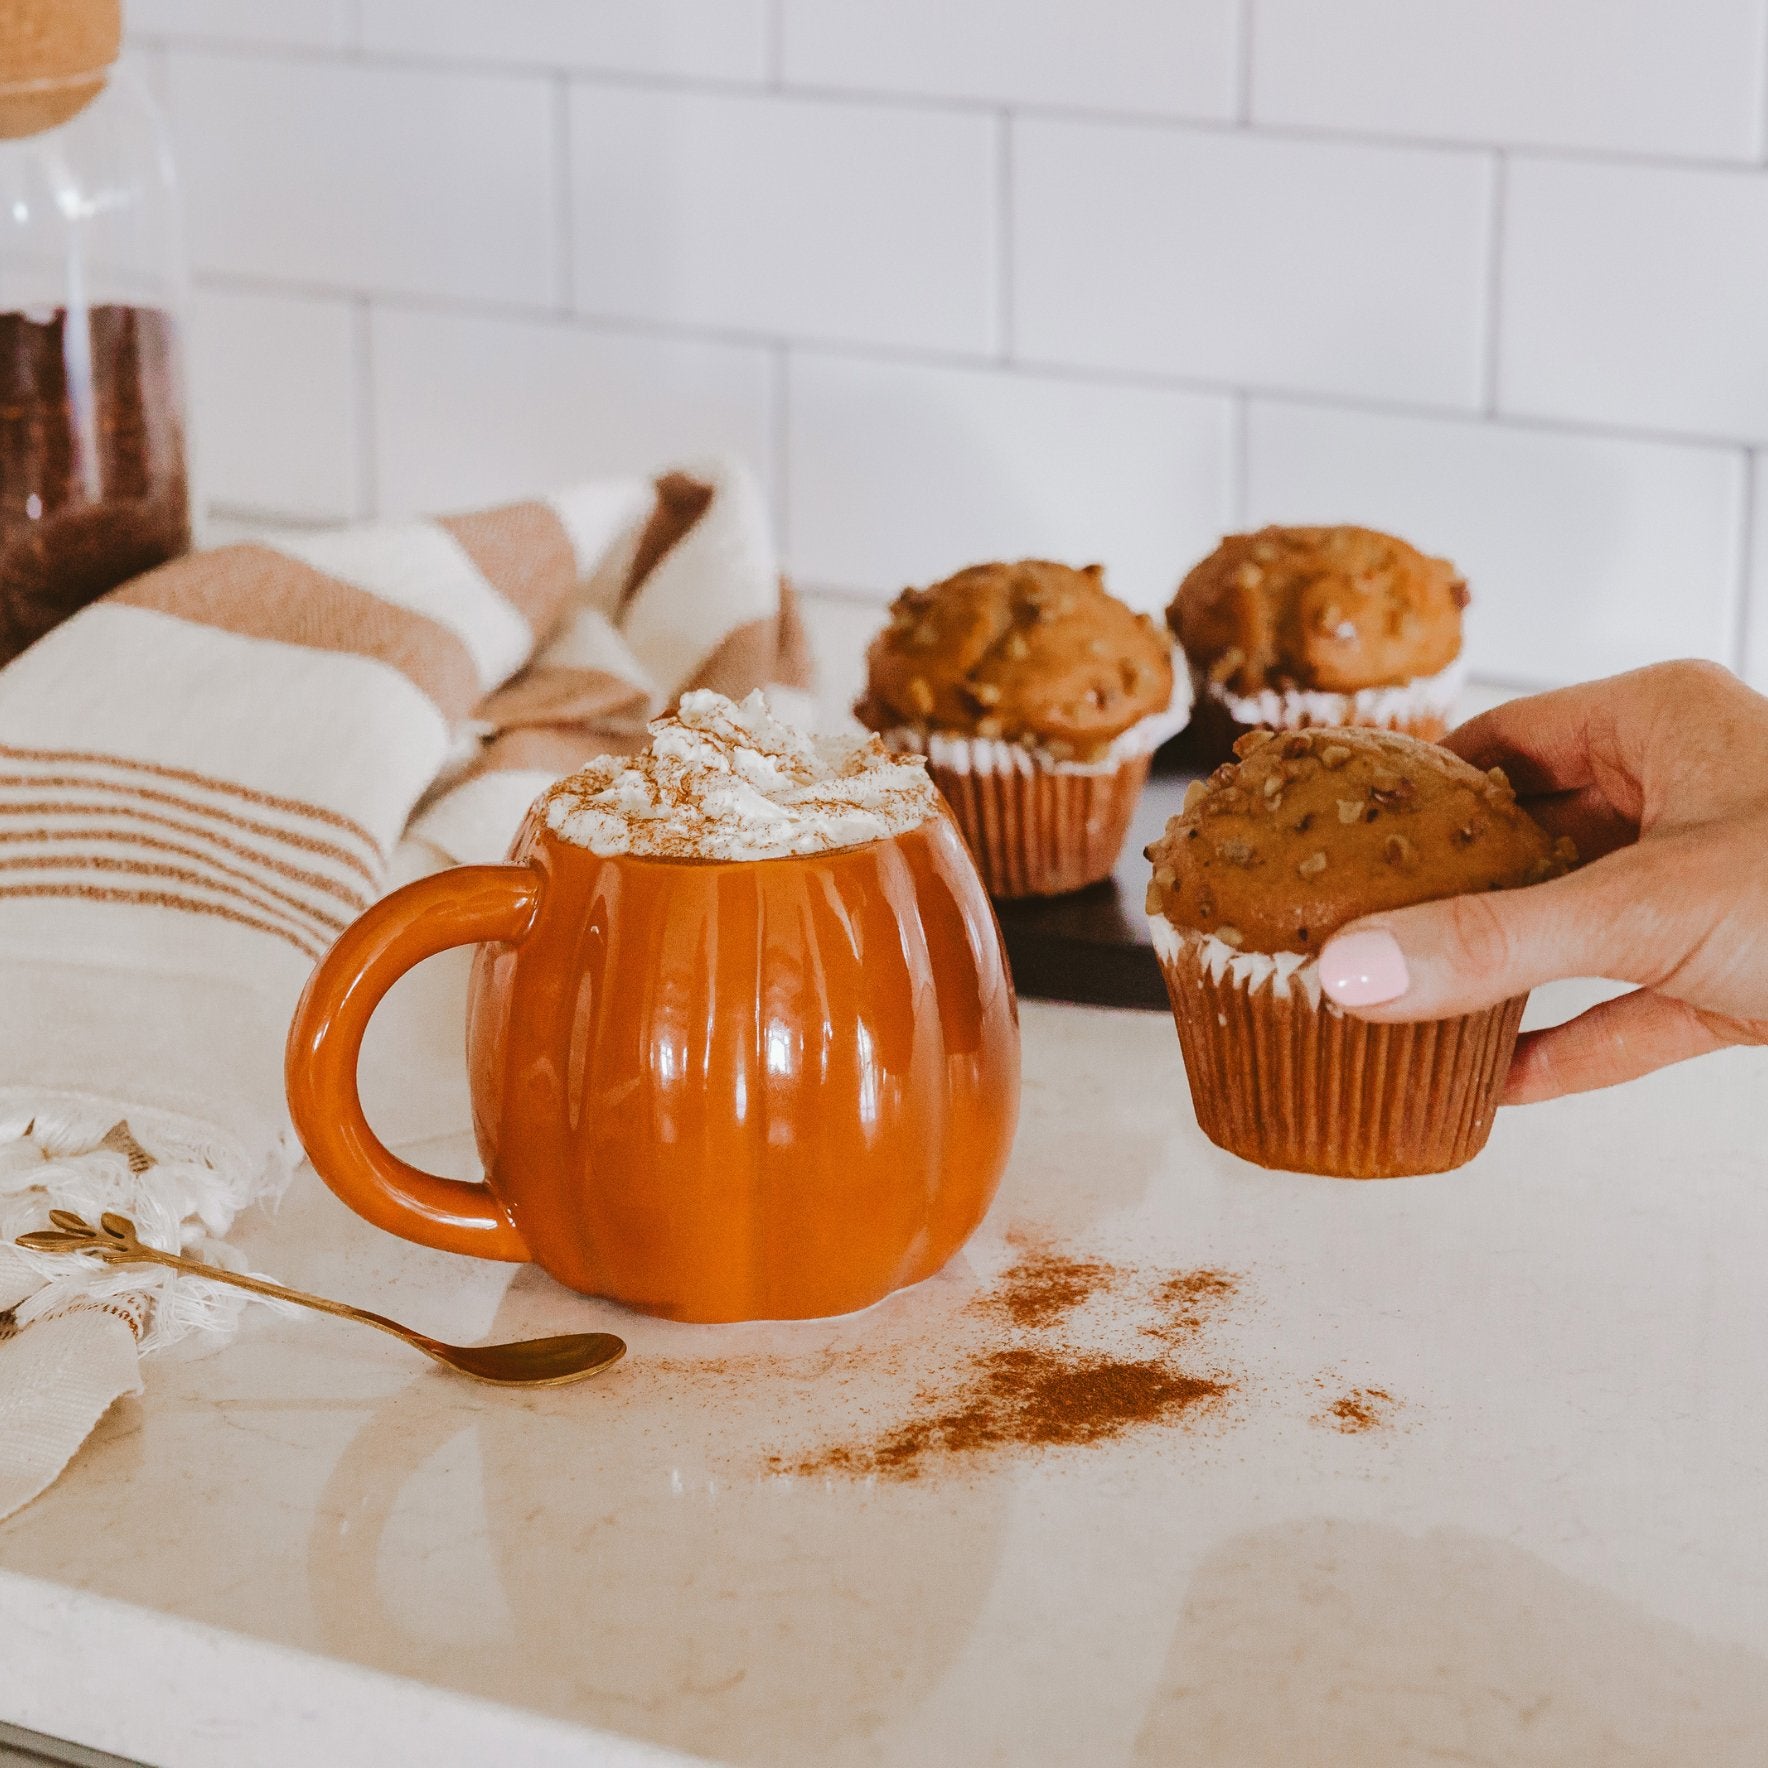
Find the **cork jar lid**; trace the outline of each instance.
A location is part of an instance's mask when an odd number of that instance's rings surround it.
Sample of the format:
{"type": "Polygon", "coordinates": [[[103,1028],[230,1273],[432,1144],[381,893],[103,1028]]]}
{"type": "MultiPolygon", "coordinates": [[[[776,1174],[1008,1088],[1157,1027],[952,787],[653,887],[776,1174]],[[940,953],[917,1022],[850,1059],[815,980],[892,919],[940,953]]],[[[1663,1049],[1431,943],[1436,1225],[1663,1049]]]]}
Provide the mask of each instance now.
{"type": "Polygon", "coordinates": [[[1139,721],[1168,707],[1174,690],[1171,640],[1156,624],[1107,592],[1098,565],[1078,569],[1045,559],[975,565],[925,589],[907,589],[892,604],[890,623],[868,649],[868,690],[855,711],[874,730],[908,727],[1037,745],[1085,759],[1139,721]]]}
{"type": "Polygon", "coordinates": [[[1393,732],[1363,728],[1327,728],[1282,735],[1255,730],[1236,743],[1237,759],[1189,789],[1184,810],[1147,851],[1155,868],[1147,905],[1178,928],[1208,933],[1241,950],[1315,953],[1339,927],[1366,915],[1457,895],[1522,886],[1557,876],[1576,863],[1576,850],[1565,836],[1555,841],[1519,804],[1501,769],[1483,773],[1439,746],[1393,732]]]}
{"type": "Polygon", "coordinates": [[[45,131],[71,119],[102,92],[121,47],[121,0],[6,0],[0,7],[0,138],[20,138],[45,131]]]}

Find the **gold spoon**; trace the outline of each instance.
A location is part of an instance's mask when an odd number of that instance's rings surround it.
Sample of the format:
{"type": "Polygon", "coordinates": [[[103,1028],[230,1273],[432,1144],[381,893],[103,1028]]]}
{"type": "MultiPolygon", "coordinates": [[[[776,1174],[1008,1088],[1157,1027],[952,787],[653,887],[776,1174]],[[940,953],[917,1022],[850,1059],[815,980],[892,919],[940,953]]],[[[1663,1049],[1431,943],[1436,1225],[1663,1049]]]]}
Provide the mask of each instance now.
{"type": "Polygon", "coordinates": [[[35,1251],[85,1253],[113,1265],[153,1263],[344,1318],[359,1321],[400,1338],[439,1363],[486,1383],[517,1386],[563,1385],[588,1378],[614,1365],[627,1351],[623,1339],[608,1333],[571,1334],[494,1345],[458,1346],[443,1343],[375,1313],[223,1269],[140,1243],[134,1223],[117,1214],[105,1213],[96,1229],[72,1211],[50,1211],[53,1229],[20,1235],[17,1244],[35,1251]]]}

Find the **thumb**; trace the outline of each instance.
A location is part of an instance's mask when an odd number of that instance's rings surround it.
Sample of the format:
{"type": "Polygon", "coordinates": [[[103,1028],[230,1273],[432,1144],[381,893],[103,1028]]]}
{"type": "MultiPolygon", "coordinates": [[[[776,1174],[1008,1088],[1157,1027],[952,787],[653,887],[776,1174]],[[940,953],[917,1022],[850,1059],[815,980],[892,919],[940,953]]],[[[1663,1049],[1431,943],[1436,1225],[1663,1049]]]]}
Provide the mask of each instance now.
{"type": "Polygon", "coordinates": [[[1363,1018],[1381,1021],[1433,1020],[1478,1011],[1551,980],[1578,975],[1649,984],[1673,970],[1698,935],[1686,922],[1690,895],[1665,878],[1661,858],[1635,845],[1558,879],[1531,887],[1462,895],[1359,919],[1339,931],[1323,947],[1319,961],[1321,985],[1330,999],[1363,1018]]]}

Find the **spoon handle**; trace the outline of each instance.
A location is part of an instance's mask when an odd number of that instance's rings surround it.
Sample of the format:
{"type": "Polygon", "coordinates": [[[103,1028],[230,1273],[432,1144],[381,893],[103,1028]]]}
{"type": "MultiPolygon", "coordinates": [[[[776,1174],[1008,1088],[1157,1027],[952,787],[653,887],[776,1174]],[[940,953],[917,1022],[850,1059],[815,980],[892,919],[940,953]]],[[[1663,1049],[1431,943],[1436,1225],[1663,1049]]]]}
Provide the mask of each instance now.
{"type": "Polygon", "coordinates": [[[19,1235],[16,1243],[34,1251],[90,1255],[109,1265],[155,1264],[369,1326],[397,1338],[433,1360],[471,1378],[496,1385],[526,1387],[562,1385],[587,1378],[616,1363],[625,1354],[625,1341],[609,1333],[568,1334],[496,1345],[464,1346],[448,1345],[372,1311],[294,1289],[142,1243],[129,1218],[106,1212],[95,1227],[70,1210],[50,1210],[50,1228],[19,1235]]]}
{"type": "Polygon", "coordinates": [[[51,1229],[19,1235],[18,1244],[34,1250],[90,1254],[108,1265],[155,1264],[327,1314],[363,1323],[396,1337],[429,1355],[436,1356],[448,1347],[378,1313],[294,1289],[144,1244],[129,1219],[107,1212],[96,1229],[75,1214],[62,1210],[50,1211],[51,1229]]]}
{"type": "Polygon", "coordinates": [[[362,1323],[394,1335],[422,1350],[431,1342],[425,1336],[386,1317],[352,1305],[286,1287],[261,1278],[227,1270],[204,1262],[137,1243],[133,1248],[99,1254],[112,1264],[154,1263],[271,1298],[362,1323]]]}

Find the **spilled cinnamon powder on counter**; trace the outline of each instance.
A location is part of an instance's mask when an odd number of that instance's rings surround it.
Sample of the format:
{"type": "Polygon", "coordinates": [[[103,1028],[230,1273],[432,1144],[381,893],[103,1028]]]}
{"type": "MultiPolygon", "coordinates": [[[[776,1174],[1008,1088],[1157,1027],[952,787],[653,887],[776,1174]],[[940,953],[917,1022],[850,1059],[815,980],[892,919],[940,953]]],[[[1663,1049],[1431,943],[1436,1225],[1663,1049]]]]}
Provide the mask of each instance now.
{"type": "Polygon", "coordinates": [[[1120,1268],[1100,1260],[1075,1258],[1045,1247],[1025,1252],[991,1289],[984,1292],[974,1305],[978,1313],[999,1315],[1024,1330],[1051,1327],[1098,1295],[1113,1290],[1122,1274],[1120,1268]]]}
{"type": "Polygon", "coordinates": [[[1142,1329],[1146,1334],[1172,1344],[1195,1337],[1237,1292],[1240,1283],[1237,1275],[1216,1269],[1203,1269],[1173,1276],[1160,1284],[1153,1297],[1159,1316],[1157,1322],[1142,1329]]]}
{"type": "Polygon", "coordinates": [[[1138,1269],[1033,1245],[967,1308],[970,1317],[983,1323],[981,1339],[916,1394],[908,1418],[795,1456],[774,1455],[768,1464],[775,1473],[913,1480],[936,1468],[1006,1454],[1039,1452],[1115,1439],[1138,1429],[1189,1422],[1220,1413],[1237,1384],[1219,1367],[1181,1368],[1176,1355],[1193,1344],[1212,1311],[1235,1294],[1238,1278],[1216,1270],[1155,1277],[1138,1269]],[[1151,1337],[1166,1348],[1150,1357],[1073,1341],[1066,1330],[1074,1316],[1089,1308],[1106,1339],[1151,1337]]]}
{"type": "Polygon", "coordinates": [[[1347,1434],[1359,1434],[1382,1428],[1391,1423],[1402,1404],[1389,1391],[1379,1387],[1367,1386],[1353,1388],[1331,1400],[1313,1420],[1316,1424],[1347,1434]]]}
{"type": "Polygon", "coordinates": [[[1224,1381],[1183,1375],[1158,1364],[1051,1350],[1002,1349],[978,1357],[952,1393],[930,1401],[932,1409],[870,1439],[827,1447],[792,1463],[775,1462],[773,1470],[802,1474],[829,1473],[870,1474],[898,1480],[918,1478],[933,1460],[1005,1449],[1069,1446],[1117,1437],[1136,1426],[1174,1419],[1197,1403],[1222,1397],[1229,1389],[1224,1381]]]}

